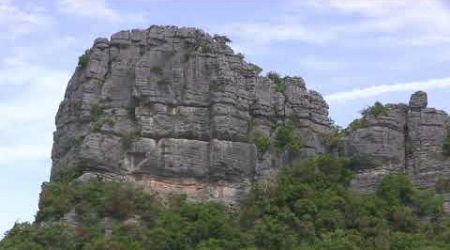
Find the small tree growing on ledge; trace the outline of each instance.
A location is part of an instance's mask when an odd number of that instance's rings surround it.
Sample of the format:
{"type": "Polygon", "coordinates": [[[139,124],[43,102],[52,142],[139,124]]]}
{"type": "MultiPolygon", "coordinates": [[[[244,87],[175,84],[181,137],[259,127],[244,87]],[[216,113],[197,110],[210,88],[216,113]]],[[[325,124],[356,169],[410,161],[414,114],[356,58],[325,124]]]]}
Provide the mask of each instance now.
{"type": "Polygon", "coordinates": [[[377,117],[381,115],[386,115],[390,109],[386,107],[386,106],[381,103],[377,101],[378,102],[375,102],[373,106],[369,107],[362,111],[360,112],[364,115],[365,115],[369,114],[374,116],[377,117]]]}
{"type": "Polygon", "coordinates": [[[276,92],[278,92],[283,93],[285,89],[285,85],[283,81],[283,80],[278,73],[272,71],[268,73],[267,72],[267,77],[272,80],[275,84],[275,88],[276,92]]]}
{"type": "Polygon", "coordinates": [[[79,66],[82,68],[85,68],[87,65],[89,61],[89,52],[91,51],[87,50],[86,50],[83,55],[79,56],[78,65],[79,66]]]}
{"type": "Polygon", "coordinates": [[[362,118],[358,119],[356,119],[352,121],[346,129],[344,129],[343,133],[345,134],[349,134],[349,133],[361,128],[365,128],[369,126],[368,121],[366,119],[362,118]]]}
{"type": "Polygon", "coordinates": [[[444,141],[443,148],[444,155],[447,155],[445,156],[450,157],[450,133],[445,139],[444,141]]]}
{"type": "Polygon", "coordinates": [[[263,70],[262,68],[255,64],[249,63],[249,65],[256,74],[259,75],[263,70]]]}
{"type": "Polygon", "coordinates": [[[289,124],[286,124],[279,127],[276,134],[276,142],[275,142],[277,147],[282,150],[286,150],[287,149],[294,153],[298,153],[300,150],[303,144],[301,139],[298,135],[294,129],[294,127],[289,124]]]}
{"type": "Polygon", "coordinates": [[[270,138],[262,133],[262,132],[257,130],[256,132],[255,130],[251,137],[251,141],[255,144],[258,150],[261,154],[263,154],[270,148],[271,144],[270,138]]]}

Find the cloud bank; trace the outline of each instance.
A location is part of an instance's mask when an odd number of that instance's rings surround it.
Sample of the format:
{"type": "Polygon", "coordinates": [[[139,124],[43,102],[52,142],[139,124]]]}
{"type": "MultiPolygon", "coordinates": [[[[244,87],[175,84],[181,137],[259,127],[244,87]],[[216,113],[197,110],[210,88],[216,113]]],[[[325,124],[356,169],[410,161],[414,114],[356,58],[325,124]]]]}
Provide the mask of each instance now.
{"type": "Polygon", "coordinates": [[[330,103],[343,103],[355,100],[360,99],[382,95],[387,93],[412,91],[441,89],[450,88],[450,77],[445,78],[433,79],[417,82],[412,82],[398,83],[378,85],[365,88],[361,88],[355,89],[348,91],[339,92],[327,95],[324,98],[330,103]]]}

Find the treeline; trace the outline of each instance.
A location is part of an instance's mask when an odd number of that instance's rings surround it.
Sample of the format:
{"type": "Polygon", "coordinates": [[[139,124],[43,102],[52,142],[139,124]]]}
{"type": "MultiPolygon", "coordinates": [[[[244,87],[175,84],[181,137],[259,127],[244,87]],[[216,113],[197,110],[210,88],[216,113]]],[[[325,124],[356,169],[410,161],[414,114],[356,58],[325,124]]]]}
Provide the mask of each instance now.
{"type": "Polygon", "coordinates": [[[238,210],[231,210],[220,204],[212,203],[195,204],[178,195],[174,195],[163,201],[137,187],[121,183],[94,181],[86,184],[59,182],[50,183],[41,194],[40,206],[35,223],[21,223],[14,226],[0,243],[0,249],[36,250],[43,249],[200,249],[329,249],[337,250],[366,249],[450,249],[450,217],[443,212],[443,198],[432,190],[417,190],[407,176],[400,175],[390,176],[383,179],[375,193],[367,194],[354,193],[349,188],[352,177],[348,159],[324,155],[311,160],[304,161],[282,170],[276,179],[257,184],[238,210]]]}

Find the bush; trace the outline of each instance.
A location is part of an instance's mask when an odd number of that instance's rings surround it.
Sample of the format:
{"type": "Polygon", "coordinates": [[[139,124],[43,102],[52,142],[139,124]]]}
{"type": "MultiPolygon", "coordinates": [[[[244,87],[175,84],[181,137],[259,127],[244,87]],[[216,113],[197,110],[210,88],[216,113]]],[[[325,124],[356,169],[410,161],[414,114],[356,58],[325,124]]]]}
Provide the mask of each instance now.
{"type": "Polygon", "coordinates": [[[122,136],[121,140],[122,146],[123,149],[126,150],[130,149],[132,142],[139,138],[139,133],[135,131],[132,131],[122,136]]]}
{"type": "Polygon", "coordinates": [[[150,71],[155,74],[160,75],[162,75],[163,71],[161,67],[157,66],[152,66],[154,67],[151,67],[150,71]]]}
{"type": "Polygon", "coordinates": [[[210,46],[206,44],[203,44],[199,46],[199,51],[202,53],[211,53],[212,51],[211,47],[210,46]]]}
{"type": "Polygon", "coordinates": [[[364,115],[365,115],[369,114],[374,116],[377,117],[381,115],[387,115],[388,111],[389,113],[389,108],[385,106],[381,103],[377,101],[377,102],[374,103],[374,105],[369,107],[362,111],[360,112],[364,115]]]}
{"type": "Polygon", "coordinates": [[[191,54],[192,52],[188,50],[185,50],[184,54],[183,55],[183,62],[186,63],[188,62],[191,56],[191,54]]]}
{"type": "Polygon", "coordinates": [[[88,65],[90,56],[90,50],[86,50],[80,57],[79,55],[78,65],[79,67],[84,68],[88,65]]]}
{"type": "Polygon", "coordinates": [[[267,77],[275,83],[275,84],[282,83],[282,81],[281,77],[278,73],[271,71],[267,73],[267,77]]]}
{"type": "Polygon", "coordinates": [[[380,183],[377,189],[377,195],[383,200],[391,206],[406,205],[410,205],[413,201],[417,191],[410,179],[405,175],[391,175],[384,178],[380,183]]]}
{"type": "Polygon", "coordinates": [[[94,121],[96,121],[100,119],[103,113],[103,109],[100,104],[99,104],[96,103],[91,105],[91,114],[94,121]]]}
{"type": "Polygon", "coordinates": [[[358,129],[365,128],[369,126],[368,121],[366,119],[362,118],[360,119],[356,119],[350,123],[348,127],[344,132],[348,134],[349,133],[357,130],[358,129]]]}
{"type": "Polygon", "coordinates": [[[302,141],[301,139],[296,132],[293,126],[289,125],[288,123],[277,128],[275,140],[275,144],[279,149],[284,150],[288,150],[294,153],[298,153],[300,150],[302,146],[302,141]]]}
{"type": "Polygon", "coordinates": [[[60,182],[69,182],[80,176],[82,174],[82,170],[79,166],[75,165],[76,166],[71,165],[67,165],[65,166],[59,166],[58,168],[54,168],[51,178],[51,181],[60,182]]]}
{"type": "Polygon", "coordinates": [[[325,142],[329,149],[333,150],[337,150],[338,152],[342,151],[344,147],[343,138],[345,134],[343,131],[335,131],[332,133],[328,134],[324,136],[325,142]]]}
{"type": "Polygon", "coordinates": [[[284,93],[284,92],[286,88],[285,84],[283,83],[277,83],[275,86],[275,91],[280,93],[284,93]]]}
{"type": "Polygon", "coordinates": [[[258,150],[261,154],[263,154],[270,148],[271,144],[270,138],[259,131],[255,131],[252,135],[251,137],[251,141],[255,144],[258,150]]]}
{"type": "Polygon", "coordinates": [[[249,65],[254,73],[258,75],[263,71],[263,69],[257,65],[255,64],[249,63],[249,65]]]}
{"type": "Polygon", "coordinates": [[[439,178],[435,185],[435,189],[437,193],[449,193],[450,191],[450,177],[448,178],[439,178]]]}
{"type": "Polygon", "coordinates": [[[443,145],[443,151],[444,155],[450,157],[450,132],[449,134],[445,139],[443,145]]]}
{"type": "Polygon", "coordinates": [[[282,93],[284,92],[286,87],[284,82],[283,80],[278,73],[272,71],[268,73],[267,72],[267,77],[273,81],[275,85],[275,91],[278,92],[282,93]]]}

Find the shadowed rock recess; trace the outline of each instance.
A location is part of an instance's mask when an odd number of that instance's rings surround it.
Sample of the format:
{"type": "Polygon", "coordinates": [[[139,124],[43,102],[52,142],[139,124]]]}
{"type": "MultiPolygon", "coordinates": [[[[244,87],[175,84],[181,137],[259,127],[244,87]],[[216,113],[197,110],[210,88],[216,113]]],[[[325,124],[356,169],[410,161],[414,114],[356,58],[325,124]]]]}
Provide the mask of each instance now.
{"type": "MultiPolygon", "coordinates": [[[[327,152],[323,138],[333,132],[328,115],[328,106],[320,94],[306,89],[303,79],[299,77],[287,77],[283,78],[258,76],[260,68],[244,61],[242,54],[235,54],[227,44],[230,40],[223,36],[212,36],[198,29],[167,26],[152,26],[146,30],[122,31],[112,35],[110,39],[98,38],[91,49],[81,56],[79,64],[67,87],[65,97],[57,113],[52,156],[53,163],[51,179],[56,180],[75,172],[74,178],[85,180],[99,177],[137,183],[159,193],[178,192],[198,201],[217,200],[233,203],[240,199],[249,189],[253,181],[268,178],[282,166],[295,159],[327,152]],[[290,147],[286,133],[301,141],[301,147],[290,147]]],[[[412,115],[409,119],[422,119],[412,115]]]]}

